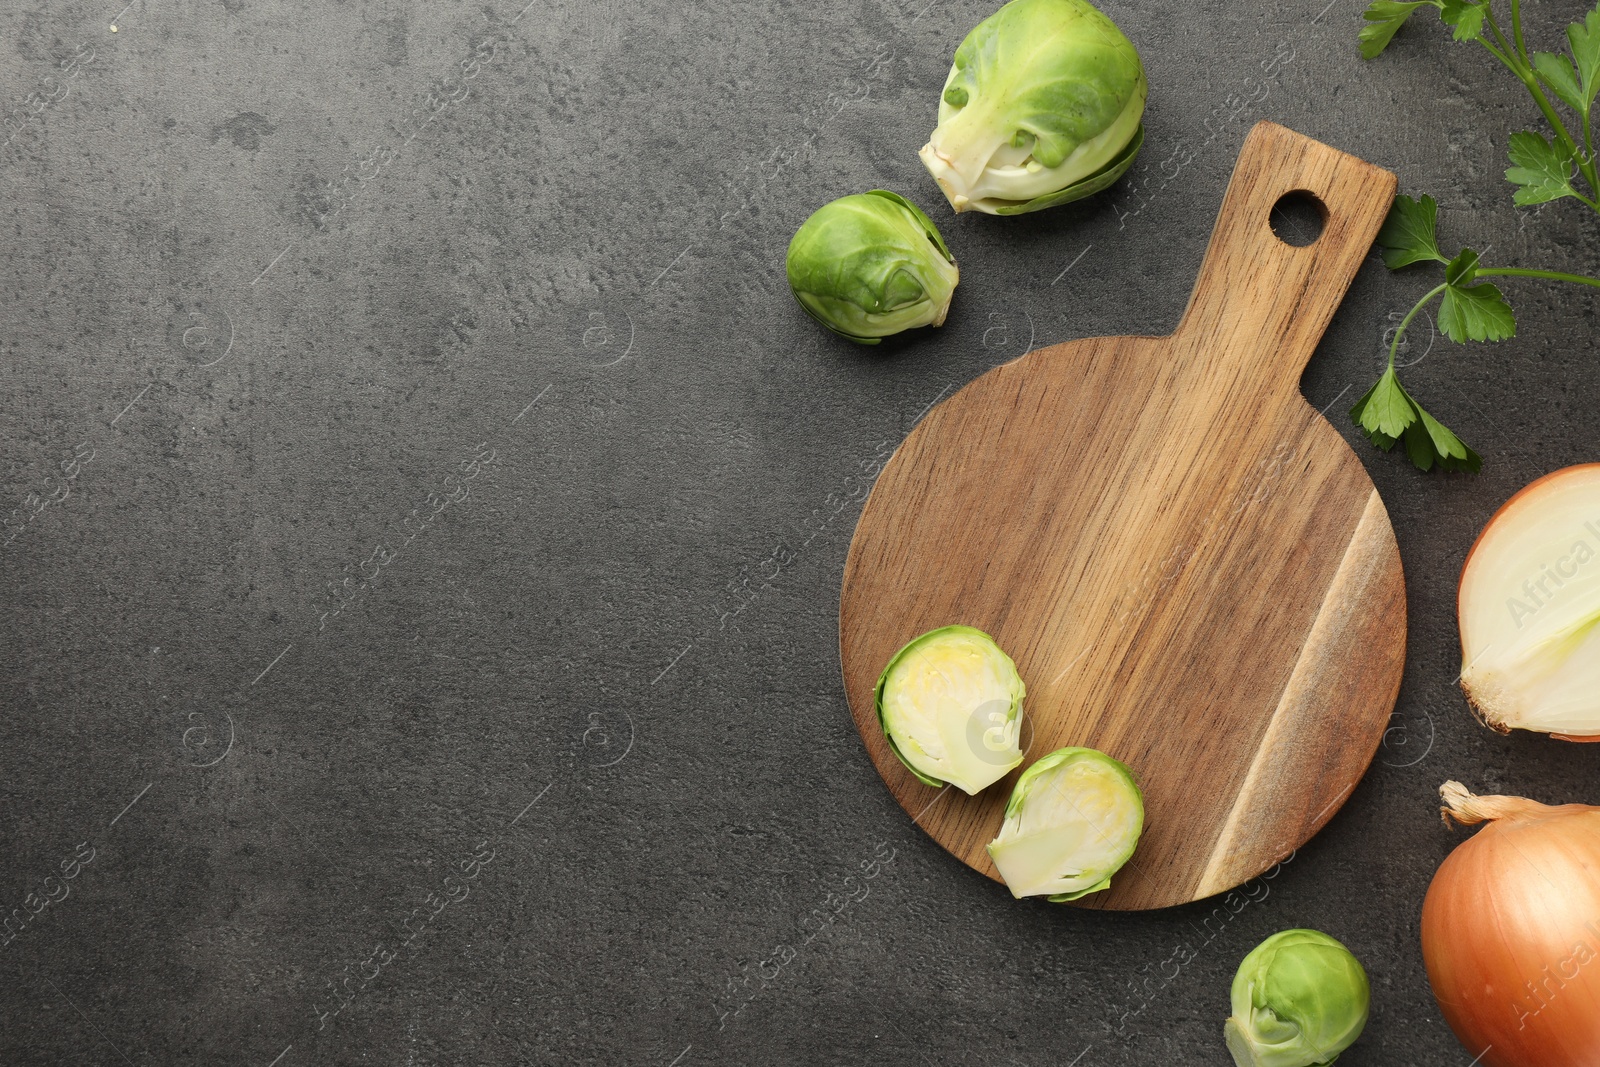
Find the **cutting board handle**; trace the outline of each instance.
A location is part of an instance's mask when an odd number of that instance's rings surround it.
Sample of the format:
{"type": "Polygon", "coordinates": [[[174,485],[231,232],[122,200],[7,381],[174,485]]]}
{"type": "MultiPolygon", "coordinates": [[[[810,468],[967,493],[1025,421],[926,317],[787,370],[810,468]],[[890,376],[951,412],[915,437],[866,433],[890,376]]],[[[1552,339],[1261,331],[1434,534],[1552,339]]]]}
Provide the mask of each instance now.
{"type": "Polygon", "coordinates": [[[1300,375],[1374,241],[1393,200],[1397,180],[1392,173],[1265,120],[1248,134],[1228,187],[1193,293],[1176,333],[1199,337],[1217,373],[1263,379],[1267,388],[1297,388],[1300,375]],[[1324,228],[1317,240],[1301,248],[1286,243],[1274,233],[1270,219],[1279,198],[1291,193],[1310,194],[1323,212],[1324,228]]]}

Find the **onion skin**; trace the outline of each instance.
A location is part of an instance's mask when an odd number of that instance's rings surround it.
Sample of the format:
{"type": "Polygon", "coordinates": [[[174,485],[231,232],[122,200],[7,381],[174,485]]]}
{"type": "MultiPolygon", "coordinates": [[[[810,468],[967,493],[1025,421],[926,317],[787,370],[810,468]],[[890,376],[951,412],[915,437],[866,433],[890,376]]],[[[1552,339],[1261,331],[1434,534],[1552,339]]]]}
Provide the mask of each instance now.
{"type": "Polygon", "coordinates": [[[1474,796],[1454,781],[1441,788],[1446,822],[1489,823],[1448,856],[1435,875],[1423,905],[1421,932],[1424,963],[1441,1012],[1463,1045],[1485,1067],[1600,1067],[1600,807],[1572,804],[1553,807],[1516,797],[1474,796]]]}

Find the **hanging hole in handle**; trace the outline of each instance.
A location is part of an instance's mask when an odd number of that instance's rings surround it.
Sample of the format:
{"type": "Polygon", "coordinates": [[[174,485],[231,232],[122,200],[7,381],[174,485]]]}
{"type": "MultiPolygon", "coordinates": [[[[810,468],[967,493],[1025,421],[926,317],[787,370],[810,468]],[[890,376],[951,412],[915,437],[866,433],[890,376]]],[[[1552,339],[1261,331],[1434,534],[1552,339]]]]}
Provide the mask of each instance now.
{"type": "Polygon", "coordinates": [[[1268,220],[1273,232],[1282,242],[1295,247],[1305,247],[1311,245],[1321,236],[1328,217],[1328,208],[1318,197],[1306,190],[1294,190],[1280,197],[1271,210],[1268,220]]]}

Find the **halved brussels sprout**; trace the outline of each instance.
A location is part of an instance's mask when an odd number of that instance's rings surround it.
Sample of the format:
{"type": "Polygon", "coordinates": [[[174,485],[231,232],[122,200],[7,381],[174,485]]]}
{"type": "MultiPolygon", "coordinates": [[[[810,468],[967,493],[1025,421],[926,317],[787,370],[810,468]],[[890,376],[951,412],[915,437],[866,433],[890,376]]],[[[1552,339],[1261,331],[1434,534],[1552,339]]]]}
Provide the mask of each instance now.
{"type": "Polygon", "coordinates": [[[970,626],[952,625],[923,634],[900,649],[881,673],[876,692],[876,705],[882,727],[893,751],[915,776],[930,786],[955,785],[971,796],[1002,778],[1021,762],[1020,734],[1025,687],[1012,661],[987,634],[970,626]]]}
{"type": "Polygon", "coordinates": [[[888,190],[874,190],[837,199],[814,212],[795,233],[787,251],[786,270],[790,287],[803,309],[831,330],[862,344],[878,344],[882,338],[914,327],[943,324],[959,275],[954,260],[932,221],[910,201],[888,190]]]}
{"type": "Polygon", "coordinates": [[[1342,943],[1324,933],[1306,929],[1290,929],[1271,936],[1244,958],[1231,987],[1232,1015],[1225,1024],[1225,1039],[1237,1067],[1310,1067],[1329,1064],[1358,1038],[1367,1022],[1371,988],[1363,967],[1342,943]]]}
{"type": "Polygon", "coordinates": [[[992,214],[1020,214],[1080,199],[1108,187],[1130,167],[1143,141],[1142,116],[1149,88],[1137,50],[1112,21],[1085,0],[1013,0],[974,28],[958,49],[941,98],[937,127],[919,155],[957,212],[976,210],[992,214]]]}
{"type": "Polygon", "coordinates": [[[1009,800],[1001,832],[988,846],[989,855],[1015,897],[1047,895],[1051,902],[1066,902],[1111,887],[1111,878],[1132,856],[1143,828],[1143,796],[1127,766],[1097,750],[1068,746],[1040,758],[1021,775],[1009,800]]]}

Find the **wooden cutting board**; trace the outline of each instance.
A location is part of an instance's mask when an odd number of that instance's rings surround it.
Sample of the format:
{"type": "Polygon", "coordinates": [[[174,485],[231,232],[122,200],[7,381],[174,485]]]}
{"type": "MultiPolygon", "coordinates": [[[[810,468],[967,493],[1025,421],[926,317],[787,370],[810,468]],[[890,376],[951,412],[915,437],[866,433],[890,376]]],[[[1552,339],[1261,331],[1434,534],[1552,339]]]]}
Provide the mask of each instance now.
{"type": "Polygon", "coordinates": [[[1092,338],[1035,351],[985,374],[932,410],[886,464],[859,520],[844,572],[840,616],[842,666],[850,704],[869,754],[898,801],[933,838],[972,868],[999,880],[986,852],[1016,778],[1032,760],[1066,744],[1098,748],[1130,765],[1145,792],[1146,826],[1138,850],[1107,891],[1078,903],[1112,909],[1158,908],[1204,898],[1256,876],[1309,840],[1347,798],[1373,757],[1396,700],[1405,658],[1406,610],[1401,562],[1387,513],[1363,467],[1338,432],[1300,394],[1297,380],[1384,221],[1397,185],[1393,174],[1265,121],[1250,132],[1233,174],[1189,306],[1173,336],[1092,338]],[[924,631],[958,622],[985,630],[1015,659],[1026,686],[1023,765],[976,797],[920,784],[885,743],[874,708],[875,681],[895,650],[924,631]],[[1321,237],[1305,248],[1279,241],[1268,221],[1277,201],[1290,192],[1309,193],[1327,212],[1321,237]]]}

